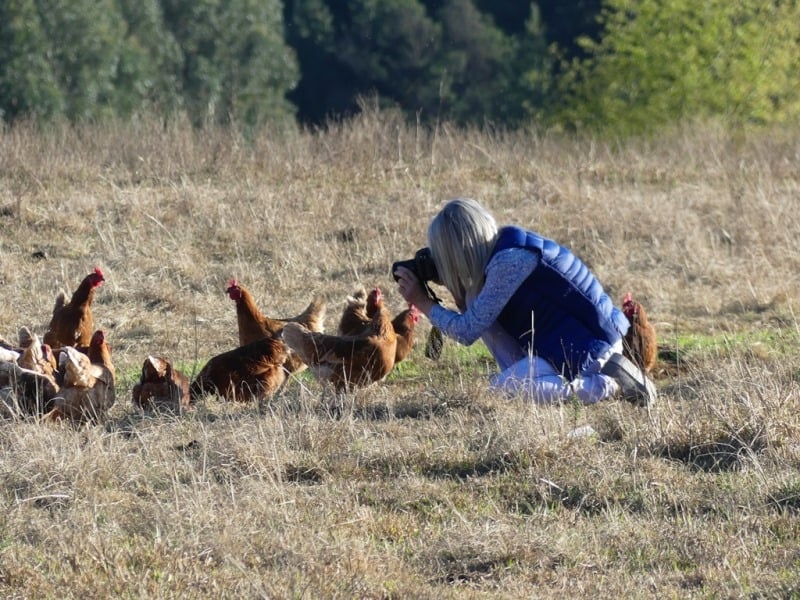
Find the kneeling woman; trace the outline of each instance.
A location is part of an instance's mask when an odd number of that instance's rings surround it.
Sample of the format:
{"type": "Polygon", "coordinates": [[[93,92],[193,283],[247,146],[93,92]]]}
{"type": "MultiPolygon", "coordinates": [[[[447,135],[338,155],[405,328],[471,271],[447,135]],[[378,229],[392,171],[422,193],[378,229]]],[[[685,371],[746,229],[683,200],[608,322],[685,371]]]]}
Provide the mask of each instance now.
{"type": "Polygon", "coordinates": [[[531,231],[513,226],[498,228],[492,215],[475,200],[459,198],[451,201],[432,219],[428,231],[428,243],[439,280],[451,293],[460,312],[448,310],[430,298],[412,270],[399,265],[394,273],[400,294],[420,309],[446,335],[468,346],[481,337],[500,367],[500,373],[491,378],[492,387],[542,403],[561,401],[575,395],[586,405],[616,396],[645,405],[655,400],[655,389],[651,381],[632,363],[622,356],[622,337],[630,326],[624,314],[614,305],[588,267],[566,248],[531,231]]]}

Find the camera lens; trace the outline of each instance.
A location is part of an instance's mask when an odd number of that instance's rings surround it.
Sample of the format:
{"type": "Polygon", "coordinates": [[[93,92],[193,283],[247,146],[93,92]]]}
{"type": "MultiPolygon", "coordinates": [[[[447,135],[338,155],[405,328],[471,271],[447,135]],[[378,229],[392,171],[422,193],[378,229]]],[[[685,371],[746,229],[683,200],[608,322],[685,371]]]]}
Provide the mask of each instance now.
{"type": "Polygon", "coordinates": [[[396,272],[399,267],[403,267],[407,268],[416,274],[415,265],[415,259],[408,259],[410,260],[398,261],[393,263],[391,269],[391,273],[395,281],[399,280],[396,272]]]}
{"type": "Polygon", "coordinates": [[[395,274],[398,267],[405,267],[412,271],[421,282],[434,281],[439,282],[438,273],[429,248],[425,247],[417,251],[413,259],[395,262],[392,266],[392,274],[396,282],[398,278],[395,274]]]}

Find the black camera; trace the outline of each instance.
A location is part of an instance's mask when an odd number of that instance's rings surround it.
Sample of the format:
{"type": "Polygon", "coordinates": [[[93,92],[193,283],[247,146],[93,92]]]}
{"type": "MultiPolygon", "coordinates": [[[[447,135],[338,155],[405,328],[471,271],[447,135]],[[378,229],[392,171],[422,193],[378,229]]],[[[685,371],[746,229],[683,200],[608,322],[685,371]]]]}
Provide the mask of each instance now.
{"type": "Polygon", "coordinates": [[[398,267],[405,267],[412,271],[418,278],[423,283],[430,281],[440,284],[439,276],[432,256],[431,251],[427,246],[418,250],[415,254],[414,258],[393,263],[392,268],[392,274],[396,281],[397,279],[395,272],[398,267]]]}
{"type": "MultiPolygon", "coordinates": [[[[430,248],[424,247],[416,252],[414,258],[393,263],[391,269],[392,274],[397,282],[398,278],[395,273],[398,267],[405,267],[412,271],[420,281],[429,298],[440,305],[442,302],[427,282],[441,283],[438,272],[435,265],[430,248]]],[[[435,326],[431,326],[425,349],[425,355],[432,360],[437,360],[442,352],[444,339],[442,332],[435,326]]]]}

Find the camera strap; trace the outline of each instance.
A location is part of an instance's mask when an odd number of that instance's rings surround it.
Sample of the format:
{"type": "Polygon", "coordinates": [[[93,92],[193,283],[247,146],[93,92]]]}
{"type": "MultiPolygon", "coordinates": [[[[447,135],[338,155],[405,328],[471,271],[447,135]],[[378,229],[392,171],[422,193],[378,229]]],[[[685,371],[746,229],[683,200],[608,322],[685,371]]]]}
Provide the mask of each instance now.
{"type": "Polygon", "coordinates": [[[436,294],[430,286],[427,281],[420,281],[429,298],[438,304],[442,304],[442,300],[436,294]]]}

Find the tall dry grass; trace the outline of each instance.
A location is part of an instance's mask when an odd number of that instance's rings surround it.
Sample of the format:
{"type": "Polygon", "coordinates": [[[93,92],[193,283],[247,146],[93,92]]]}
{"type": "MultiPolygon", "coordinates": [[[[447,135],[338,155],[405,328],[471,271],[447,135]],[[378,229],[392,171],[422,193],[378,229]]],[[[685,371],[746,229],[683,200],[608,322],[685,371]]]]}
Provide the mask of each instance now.
{"type": "Polygon", "coordinates": [[[519,132],[416,128],[391,113],[371,112],[323,131],[269,131],[248,142],[224,130],[196,132],[184,125],[152,122],[42,131],[23,125],[0,133],[0,336],[13,339],[22,324],[42,333],[59,289],[71,290],[97,264],[107,273],[94,303],[95,322],[107,332],[119,376],[117,404],[104,425],[85,427],[24,422],[0,422],[0,532],[0,593],[6,597],[498,597],[781,597],[798,596],[800,480],[796,297],[800,142],[796,130],[744,136],[710,126],[678,129],[657,140],[614,143],[519,132]],[[649,411],[618,403],[538,407],[498,397],[483,388],[492,362],[448,343],[442,361],[431,362],[418,350],[386,383],[338,398],[303,376],[262,406],[232,406],[209,399],[188,416],[139,415],[130,404],[130,388],[147,353],[165,354],[190,373],[210,356],[236,344],[235,312],[223,289],[233,275],[253,291],[263,310],[274,317],[295,314],[317,293],[328,298],[327,327],[334,330],[345,296],[359,283],[383,286],[393,309],[402,307],[387,268],[425,243],[426,223],[447,198],[472,195],[490,207],[500,221],[527,225],[568,245],[590,264],[615,299],[630,290],[643,301],[660,332],[664,354],[657,375],[661,401],[649,411]]]}

